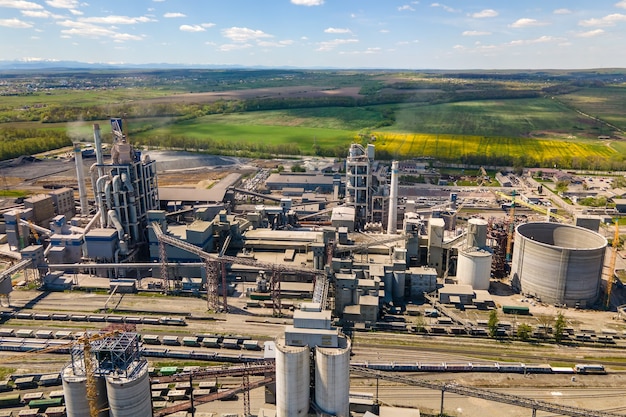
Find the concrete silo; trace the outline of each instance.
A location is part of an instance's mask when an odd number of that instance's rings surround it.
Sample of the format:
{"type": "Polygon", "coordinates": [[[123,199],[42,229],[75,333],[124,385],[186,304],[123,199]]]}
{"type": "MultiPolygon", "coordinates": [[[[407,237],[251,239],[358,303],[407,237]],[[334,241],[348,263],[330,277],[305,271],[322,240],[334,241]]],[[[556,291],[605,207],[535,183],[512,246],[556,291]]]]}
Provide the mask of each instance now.
{"type": "Polygon", "coordinates": [[[284,337],[279,337],[276,341],[276,407],[277,417],[306,417],[308,414],[310,398],[310,351],[308,346],[290,346],[286,345],[284,337]]]}
{"type": "Polygon", "coordinates": [[[597,301],[600,291],[600,285],[607,243],[606,239],[597,233],[581,227],[554,223],[527,223],[516,227],[515,242],[512,260],[511,275],[513,285],[523,293],[538,297],[545,302],[584,307],[591,306],[597,301]]]}
{"type": "Polygon", "coordinates": [[[327,348],[317,347],[315,353],[315,401],[317,406],[324,412],[337,417],[350,417],[348,397],[350,387],[349,376],[350,354],[350,340],[343,336],[338,339],[339,346],[335,348],[327,348]]]}
{"type": "MultiPolygon", "coordinates": [[[[62,383],[65,401],[66,413],[67,417],[84,417],[90,415],[89,403],[87,399],[86,377],[84,371],[84,367],[81,362],[75,362],[65,367],[61,373],[62,383]]],[[[108,417],[108,404],[106,386],[104,378],[100,377],[95,379],[96,383],[97,397],[96,403],[99,410],[103,410],[97,415],[100,417],[108,417]]]]}
{"type": "Polygon", "coordinates": [[[110,417],[152,417],[152,411],[150,384],[148,370],[148,365],[145,360],[141,360],[130,365],[132,369],[127,369],[128,372],[119,373],[113,372],[107,375],[106,379],[107,395],[110,409],[109,412],[110,417]]]}
{"type": "Polygon", "coordinates": [[[488,290],[490,281],[492,258],[492,253],[486,250],[474,247],[459,251],[458,255],[457,278],[459,284],[467,285],[471,285],[474,290],[488,290]]]}
{"type": "Polygon", "coordinates": [[[468,220],[467,231],[467,247],[471,247],[484,248],[486,244],[488,228],[488,223],[486,220],[477,218],[472,218],[468,220]]]}

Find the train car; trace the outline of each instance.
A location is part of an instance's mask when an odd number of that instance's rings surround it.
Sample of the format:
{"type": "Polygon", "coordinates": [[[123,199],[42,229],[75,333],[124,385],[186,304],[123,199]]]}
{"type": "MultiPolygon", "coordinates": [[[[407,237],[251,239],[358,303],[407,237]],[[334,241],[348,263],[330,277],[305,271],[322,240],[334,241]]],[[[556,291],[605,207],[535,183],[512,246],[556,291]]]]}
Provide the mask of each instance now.
{"type": "Polygon", "coordinates": [[[159,372],[161,376],[170,376],[175,374],[178,372],[178,368],[176,367],[163,367],[161,368],[160,368],[159,372]]]}
{"type": "Polygon", "coordinates": [[[420,362],[419,365],[419,370],[423,372],[440,372],[445,371],[445,363],[424,363],[420,362]]]}
{"type": "Polygon", "coordinates": [[[240,349],[240,347],[238,339],[224,339],[222,343],[223,347],[227,349],[240,349]]]}
{"type": "Polygon", "coordinates": [[[471,362],[470,364],[473,372],[497,372],[498,368],[497,364],[493,363],[492,363],[471,362]]]}
{"type": "Polygon", "coordinates": [[[68,321],[70,318],[71,317],[67,314],[59,313],[54,313],[51,315],[51,319],[57,321],[68,321]]]}
{"type": "Polygon", "coordinates": [[[574,369],[577,373],[584,374],[606,374],[606,370],[602,364],[576,364],[574,368],[574,369]]]}
{"type": "Polygon", "coordinates": [[[63,398],[57,398],[43,399],[32,400],[28,402],[28,407],[31,409],[37,409],[41,412],[45,411],[50,407],[56,407],[61,406],[63,402],[63,398]]]}
{"type": "Polygon", "coordinates": [[[0,337],[11,337],[15,336],[15,330],[12,328],[0,328],[0,337]]]}
{"type": "Polygon", "coordinates": [[[144,335],[142,336],[142,340],[145,344],[154,345],[159,345],[162,343],[161,342],[158,335],[144,335]]]}
{"type": "Polygon", "coordinates": [[[243,340],[243,345],[244,349],[249,350],[260,350],[260,346],[258,341],[256,340],[245,340],[244,342],[243,340]]]}
{"type": "Polygon", "coordinates": [[[167,335],[162,337],[162,343],[165,345],[176,345],[176,346],[180,345],[179,336],[167,335]]]}
{"type": "Polygon", "coordinates": [[[541,374],[552,373],[552,369],[550,365],[546,364],[526,364],[525,367],[525,372],[528,373],[537,374],[541,374]]]}
{"type": "Polygon", "coordinates": [[[183,337],[182,342],[183,345],[193,347],[200,346],[200,344],[198,342],[198,338],[194,336],[185,336],[187,337],[183,337]]]}
{"type": "Polygon", "coordinates": [[[498,371],[502,373],[524,373],[525,367],[525,365],[521,363],[509,363],[505,362],[503,363],[498,363],[498,371]]]}
{"type": "Polygon", "coordinates": [[[201,343],[203,347],[218,348],[220,347],[219,339],[214,337],[205,337],[207,338],[203,338],[201,343]]]}
{"type": "Polygon", "coordinates": [[[21,398],[20,394],[8,394],[10,395],[6,395],[0,396],[0,407],[12,407],[21,405],[21,398]]]}
{"type": "Polygon", "coordinates": [[[445,364],[445,368],[447,372],[467,372],[472,371],[472,366],[471,364],[466,362],[464,364],[463,362],[457,363],[451,362],[446,362],[445,364]]]}
{"type": "Polygon", "coordinates": [[[168,325],[182,326],[186,326],[187,324],[184,318],[180,317],[174,317],[164,316],[160,318],[159,319],[159,324],[168,325]]]}
{"type": "Polygon", "coordinates": [[[51,407],[50,407],[46,410],[45,415],[47,417],[64,417],[66,414],[66,410],[65,406],[53,406],[51,407]]]}

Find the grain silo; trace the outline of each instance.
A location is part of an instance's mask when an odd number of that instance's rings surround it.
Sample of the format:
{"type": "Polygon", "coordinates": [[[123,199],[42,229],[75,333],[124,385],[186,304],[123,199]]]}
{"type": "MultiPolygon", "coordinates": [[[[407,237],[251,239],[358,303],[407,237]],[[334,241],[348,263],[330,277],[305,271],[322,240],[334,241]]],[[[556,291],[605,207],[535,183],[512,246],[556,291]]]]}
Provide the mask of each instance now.
{"type": "Polygon", "coordinates": [[[308,415],[310,396],[310,351],[308,346],[290,346],[286,345],[284,336],[276,339],[276,407],[277,417],[305,417],[308,415]]]}
{"type": "Polygon", "coordinates": [[[528,223],[517,226],[516,231],[511,270],[512,284],[523,293],[538,297],[544,302],[584,307],[591,306],[597,301],[600,291],[600,285],[607,242],[605,238],[597,233],[581,227],[554,223],[528,223]]]}
{"type": "Polygon", "coordinates": [[[350,417],[348,397],[350,386],[349,376],[350,354],[350,341],[346,336],[338,338],[338,346],[335,348],[327,348],[317,347],[315,353],[315,400],[317,407],[327,414],[339,417],[350,417]]]}
{"type": "Polygon", "coordinates": [[[459,284],[469,285],[475,290],[488,290],[491,275],[492,253],[486,250],[474,247],[459,251],[458,258],[457,272],[456,276],[459,284]]]}

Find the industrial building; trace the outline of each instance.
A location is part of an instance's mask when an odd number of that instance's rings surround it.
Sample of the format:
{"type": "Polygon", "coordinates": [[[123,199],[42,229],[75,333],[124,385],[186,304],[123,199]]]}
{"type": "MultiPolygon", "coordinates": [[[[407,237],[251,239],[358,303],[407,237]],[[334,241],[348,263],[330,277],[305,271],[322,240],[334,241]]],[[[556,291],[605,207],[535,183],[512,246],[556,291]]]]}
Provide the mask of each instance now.
{"type": "MultiPolygon", "coordinates": [[[[606,239],[597,233],[598,218],[580,217],[576,222],[583,227],[551,222],[518,222],[513,211],[503,223],[477,218],[459,221],[456,192],[431,206],[412,199],[401,205],[398,161],[386,165],[374,160],[374,146],[351,145],[347,156],[344,175],[271,175],[264,184],[269,191],[283,189],[300,197],[279,196],[238,188],[243,175],[232,173],[207,191],[158,186],[156,161],[131,147],[120,119],[112,119],[111,159],[105,160],[98,124],[94,126],[95,161],[86,174],[79,146],[74,149],[78,180],[78,211],[71,188],[64,188],[26,199],[22,208],[5,211],[7,243],[22,260],[0,277],[0,295],[11,293],[10,274],[27,267],[35,271],[50,289],[72,289],[72,281],[62,275],[86,272],[107,280],[105,287],[120,291],[138,291],[142,276],[161,281],[164,292],[206,297],[209,311],[228,311],[228,296],[235,282],[253,282],[256,287],[244,295],[255,300],[269,301],[274,315],[283,316],[282,300],[287,295],[280,283],[308,284],[294,297],[309,300],[293,310],[293,325],[287,326],[284,335],[276,339],[276,416],[304,416],[312,409],[319,415],[348,416],[350,341],[334,323],[347,331],[375,329],[388,312],[401,312],[438,292],[438,302],[452,307],[490,309],[495,306],[488,292],[493,281],[510,265],[512,284],[517,291],[551,303],[582,307],[593,307],[600,298],[606,239]],[[234,196],[241,192],[268,201],[239,211],[234,196]],[[305,190],[333,194],[322,202],[318,196],[305,195],[305,190]],[[86,177],[91,179],[93,201],[88,200],[86,177]]],[[[99,409],[109,408],[112,416],[151,415],[149,386],[145,361],[138,354],[136,335],[100,339],[76,351],[62,374],[69,416],[86,416],[89,405],[85,397],[91,379],[87,355],[94,354],[99,409]]]]}

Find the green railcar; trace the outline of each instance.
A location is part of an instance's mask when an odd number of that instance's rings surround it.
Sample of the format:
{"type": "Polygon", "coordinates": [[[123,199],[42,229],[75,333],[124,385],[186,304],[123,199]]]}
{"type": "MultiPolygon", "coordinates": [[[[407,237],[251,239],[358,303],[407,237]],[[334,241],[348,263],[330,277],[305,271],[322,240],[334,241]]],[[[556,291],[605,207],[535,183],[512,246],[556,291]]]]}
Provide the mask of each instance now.
{"type": "Polygon", "coordinates": [[[49,407],[57,407],[63,404],[63,397],[57,397],[55,398],[35,400],[31,400],[28,404],[29,409],[38,409],[44,411],[49,407]]]}
{"type": "Polygon", "coordinates": [[[502,309],[503,313],[508,314],[527,315],[531,314],[530,313],[529,307],[525,306],[503,306],[502,309]]]}
{"type": "Polygon", "coordinates": [[[21,404],[21,399],[20,394],[9,394],[11,395],[0,396],[0,407],[7,407],[19,405],[21,404]]]}

